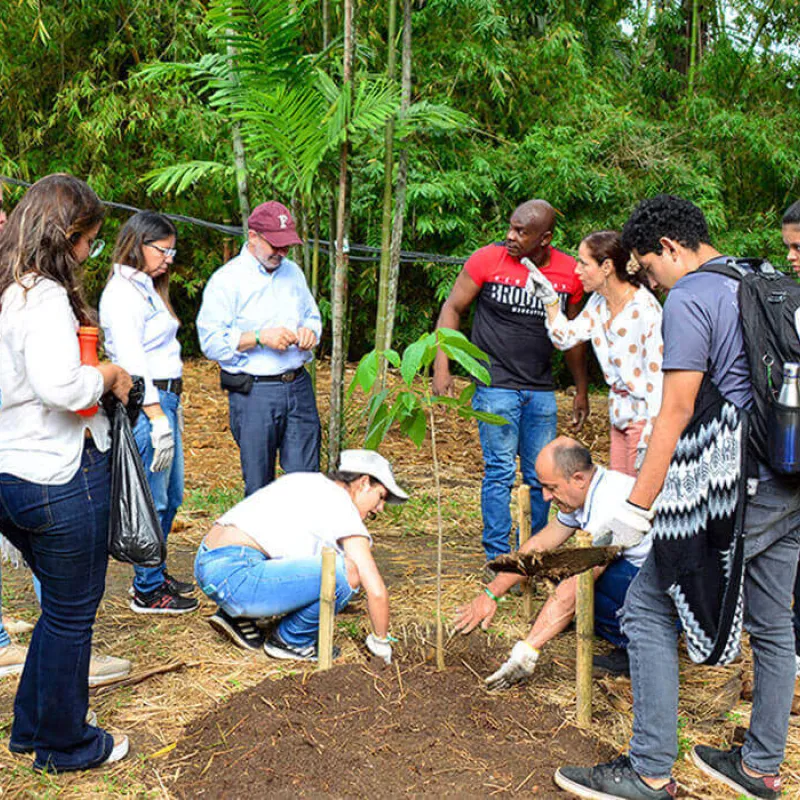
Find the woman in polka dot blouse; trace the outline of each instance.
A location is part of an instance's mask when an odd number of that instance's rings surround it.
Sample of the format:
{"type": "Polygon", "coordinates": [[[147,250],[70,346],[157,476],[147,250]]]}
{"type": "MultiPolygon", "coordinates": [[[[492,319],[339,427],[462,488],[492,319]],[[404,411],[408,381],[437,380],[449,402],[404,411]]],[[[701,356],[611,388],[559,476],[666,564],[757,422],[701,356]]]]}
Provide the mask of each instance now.
{"type": "Polygon", "coordinates": [[[652,293],[639,284],[636,272],[637,265],[622,245],[620,233],[613,231],[598,231],[587,236],[579,246],[576,272],[586,292],[593,293],[582,312],[574,320],[568,320],[557,304],[546,305],[547,327],[552,342],[558,349],[567,350],[582,341],[590,340],[609,388],[609,411],[611,423],[611,468],[635,476],[648,443],[654,420],[660,409],[662,394],[662,362],[661,307],[652,293]]]}

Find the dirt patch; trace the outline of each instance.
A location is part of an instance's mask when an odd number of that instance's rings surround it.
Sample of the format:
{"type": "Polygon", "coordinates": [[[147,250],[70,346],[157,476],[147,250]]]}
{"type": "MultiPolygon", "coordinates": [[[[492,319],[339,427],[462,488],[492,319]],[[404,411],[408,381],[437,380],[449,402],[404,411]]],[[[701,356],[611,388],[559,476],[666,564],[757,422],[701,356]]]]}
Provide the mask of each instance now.
{"type": "Polygon", "coordinates": [[[564,762],[595,763],[614,755],[611,749],[564,723],[564,717],[555,707],[532,704],[530,697],[518,691],[495,696],[484,691],[480,677],[494,669],[499,657],[475,640],[455,640],[462,649],[448,652],[448,669],[438,673],[430,663],[411,664],[401,656],[396,664],[341,665],[328,672],[266,681],[232,698],[224,707],[191,724],[171,760],[183,765],[171,790],[181,798],[308,797],[392,797],[425,795],[471,797],[533,793],[539,798],[561,796],[552,781],[554,771],[564,762]]]}

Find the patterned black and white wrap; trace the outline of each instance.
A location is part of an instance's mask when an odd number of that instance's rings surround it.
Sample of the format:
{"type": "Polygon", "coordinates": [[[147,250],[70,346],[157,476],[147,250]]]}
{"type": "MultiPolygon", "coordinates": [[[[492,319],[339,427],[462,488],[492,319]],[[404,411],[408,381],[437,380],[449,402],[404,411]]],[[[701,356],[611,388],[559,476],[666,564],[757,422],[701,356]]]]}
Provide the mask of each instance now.
{"type": "Polygon", "coordinates": [[[728,664],[740,653],[743,616],[744,553],[742,529],[746,496],[746,474],[744,460],[747,438],[747,415],[723,398],[706,376],[699,392],[693,417],[677,444],[662,491],[657,501],[652,529],[653,547],[661,587],[672,597],[685,633],[689,655],[695,663],[728,664]]]}

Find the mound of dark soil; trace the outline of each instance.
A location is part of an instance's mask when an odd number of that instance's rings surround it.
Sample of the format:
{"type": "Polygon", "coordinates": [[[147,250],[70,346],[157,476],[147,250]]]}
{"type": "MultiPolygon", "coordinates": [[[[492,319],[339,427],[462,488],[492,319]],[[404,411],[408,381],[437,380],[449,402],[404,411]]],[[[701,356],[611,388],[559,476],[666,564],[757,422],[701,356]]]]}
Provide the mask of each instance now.
{"type": "Polygon", "coordinates": [[[246,798],[304,796],[379,798],[428,795],[470,797],[532,793],[539,797],[563,797],[552,781],[554,770],[563,763],[593,764],[614,754],[566,723],[556,709],[532,704],[529,694],[521,690],[489,695],[472,669],[484,676],[497,662],[484,652],[483,658],[449,657],[449,667],[439,674],[431,664],[379,666],[345,665],[327,672],[267,681],[232,698],[223,708],[194,723],[172,757],[182,765],[176,783],[169,787],[181,798],[246,798]]]}

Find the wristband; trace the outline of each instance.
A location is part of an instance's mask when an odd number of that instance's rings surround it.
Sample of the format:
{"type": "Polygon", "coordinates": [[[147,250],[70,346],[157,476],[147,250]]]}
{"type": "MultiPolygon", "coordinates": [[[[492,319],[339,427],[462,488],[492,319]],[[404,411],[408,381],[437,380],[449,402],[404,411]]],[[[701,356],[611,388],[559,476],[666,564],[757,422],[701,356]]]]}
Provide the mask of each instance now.
{"type": "Polygon", "coordinates": [[[488,587],[484,587],[484,591],[487,596],[496,603],[500,600],[499,599],[488,587]]]}
{"type": "Polygon", "coordinates": [[[259,332],[260,331],[256,330],[254,331],[255,337],[255,342],[257,347],[261,347],[261,343],[259,337],[259,332]]]}
{"type": "Polygon", "coordinates": [[[545,306],[548,307],[559,304],[559,298],[557,295],[556,298],[548,303],[544,303],[545,306]]]}

